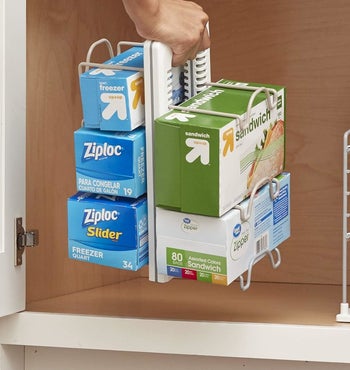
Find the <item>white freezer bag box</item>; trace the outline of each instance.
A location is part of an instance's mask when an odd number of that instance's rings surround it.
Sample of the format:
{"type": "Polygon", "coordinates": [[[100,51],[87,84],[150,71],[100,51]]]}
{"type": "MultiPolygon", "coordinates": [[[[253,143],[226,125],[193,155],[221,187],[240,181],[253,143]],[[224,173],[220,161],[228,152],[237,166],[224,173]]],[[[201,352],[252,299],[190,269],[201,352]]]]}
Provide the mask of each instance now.
{"type": "MultiPolygon", "coordinates": [[[[270,189],[268,184],[261,188],[254,197],[251,215],[248,221],[242,222],[239,209],[233,209],[219,218],[185,213],[168,210],[161,208],[156,208],[157,230],[157,261],[158,273],[174,277],[203,281],[215,284],[228,285],[247,270],[252,259],[265,250],[273,250],[290,236],[290,173],[283,173],[277,178],[280,184],[279,195],[273,200],[270,196],[270,189]]],[[[239,204],[245,213],[250,197],[239,204]]]]}

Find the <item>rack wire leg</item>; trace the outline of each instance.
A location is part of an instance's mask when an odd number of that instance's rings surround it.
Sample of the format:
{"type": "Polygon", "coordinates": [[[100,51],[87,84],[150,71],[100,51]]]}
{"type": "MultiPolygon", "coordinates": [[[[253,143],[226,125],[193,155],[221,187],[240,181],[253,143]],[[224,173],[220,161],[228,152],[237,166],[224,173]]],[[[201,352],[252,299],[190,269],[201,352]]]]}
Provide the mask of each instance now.
{"type": "Polygon", "coordinates": [[[347,301],[347,250],[348,234],[347,230],[348,220],[349,215],[348,212],[348,198],[349,194],[348,187],[348,174],[350,173],[348,167],[348,156],[350,151],[350,147],[348,144],[348,137],[350,133],[350,129],[344,134],[343,161],[343,232],[342,257],[343,261],[342,266],[342,302],[340,305],[340,313],[336,316],[336,320],[340,322],[350,322],[350,318],[349,305],[347,301]]]}

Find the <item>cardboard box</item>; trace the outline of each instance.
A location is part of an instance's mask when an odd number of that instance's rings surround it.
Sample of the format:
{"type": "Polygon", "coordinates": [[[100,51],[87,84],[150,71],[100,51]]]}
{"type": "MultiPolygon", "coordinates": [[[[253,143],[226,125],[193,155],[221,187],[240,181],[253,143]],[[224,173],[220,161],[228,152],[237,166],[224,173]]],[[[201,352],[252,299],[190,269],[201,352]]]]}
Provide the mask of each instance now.
{"type": "MultiPolygon", "coordinates": [[[[252,259],[262,255],[265,250],[273,250],[290,236],[290,176],[287,172],[279,176],[280,186],[279,196],[274,200],[270,200],[269,185],[262,187],[255,196],[251,216],[248,221],[242,223],[239,210],[233,209],[220,218],[189,214],[156,208],[157,224],[157,268],[158,273],[180,278],[192,279],[217,284],[228,285],[241,275],[247,270],[252,259]]],[[[246,210],[250,198],[243,201],[240,205],[246,210]]]]}
{"type": "Polygon", "coordinates": [[[184,101],[185,97],[185,92],[184,85],[185,87],[184,74],[184,69],[183,65],[178,67],[173,67],[171,70],[171,76],[170,78],[172,82],[172,104],[176,105],[179,104],[184,101]]]}
{"type": "Polygon", "coordinates": [[[147,214],[147,204],[146,197],[142,197],[136,200],[132,200],[123,198],[79,192],[68,199],[67,205],[68,211],[68,246],[69,258],[81,261],[123,269],[136,271],[148,263],[148,237],[147,214]]]}
{"type": "MultiPolygon", "coordinates": [[[[157,119],[155,125],[155,201],[158,206],[180,211],[211,216],[221,216],[250,194],[255,184],[265,177],[274,177],[284,170],[285,124],[285,89],[279,86],[263,85],[277,91],[278,96],[276,108],[269,111],[264,93],[258,94],[254,102],[249,122],[246,128],[242,129],[237,119],[219,116],[173,110],[157,119]]],[[[212,86],[179,106],[235,114],[245,120],[248,102],[253,92],[212,86]]],[[[219,82],[234,85],[235,82],[223,80],[219,82]]]]}
{"type": "MultiPolygon", "coordinates": [[[[84,124],[85,127],[113,131],[130,131],[143,124],[145,115],[144,106],[144,89],[143,72],[121,70],[101,69],[94,68],[80,75],[80,85],[84,124]]],[[[104,64],[143,68],[143,47],[134,47],[105,62],[104,64]]]]}
{"type": "Polygon", "coordinates": [[[140,127],[131,132],[107,132],[93,129],[81,128],[74,132],[76,173],[77,190],[94,193],[136,198],[146,193],[146,176],[145,131],[144,127],[140,127]]]}

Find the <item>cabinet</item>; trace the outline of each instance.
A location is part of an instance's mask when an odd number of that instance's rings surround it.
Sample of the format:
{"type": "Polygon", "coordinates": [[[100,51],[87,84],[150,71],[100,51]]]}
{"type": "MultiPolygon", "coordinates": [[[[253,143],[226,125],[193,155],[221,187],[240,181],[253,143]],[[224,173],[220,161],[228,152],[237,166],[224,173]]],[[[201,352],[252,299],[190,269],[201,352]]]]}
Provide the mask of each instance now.
{"type": "MultiPolygon", "coordinates": [[[[124,15],[121,3],[114,0],[65,1],[27,0],[27,139],[26,226],[40,229],[40,246],[26,252],[26,311],[0,319],[0,342],[7,345],[59,347],[192,355],[331,362],[350,362],[346,345],[350,336],[349,325],[334,323],[341,298],[341,265],[342,135],[347,129],[350,110],[347,94],[350,83],[348,68],[350,56],[348,45],[350,4],[346,0],[304,1],[282,2],[277,0],[259,1],[219,1],[197,1],[210,13],[212,42],[211,52],[212,80],[222,77],[244,81],[269,82],[287,86],[287,170],[292,173],[292,237],[281,247],[282,266],[273,272],[266,260],[259,263],[253,271],[253,286],[246,292],[241,292],[237,284],[227,287],[176,280],[166,284],[149,283],[147,267],[136,273],[116,270],[72,261],[67,259],[66,198],[75,192],[73,145],[73,131],[80,126],[81,114],[77,68],[91,42],[103,37],[113,40],[139,40],[130,21],[124,15]]],[[[6,207],[6,227],[11,231],[14,216],[25,209],[6,207]]],[[[17,35],[21,35],[21,22],[16,22],[17,35]]],[[[1,0],[1,9],[11,1],[1,0]]],[[[12,243],[8,235],[6,249],[12,243]]],[[[14,184],[25,186],[19,179],[14,184]]],[[[12,183],[6,189],[16,189],[12,183]]],[[[15,311],[25,308],[19,304],[15,311]]],[[[97,54],[101,61],[106,56],[97,54]]]]}

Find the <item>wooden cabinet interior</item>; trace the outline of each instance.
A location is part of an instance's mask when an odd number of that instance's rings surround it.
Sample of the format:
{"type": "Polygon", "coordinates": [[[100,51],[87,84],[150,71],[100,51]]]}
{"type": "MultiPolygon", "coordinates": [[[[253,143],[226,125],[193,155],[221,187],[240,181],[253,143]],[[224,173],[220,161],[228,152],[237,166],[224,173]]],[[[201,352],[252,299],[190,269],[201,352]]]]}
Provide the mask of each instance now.
{"type": "MultiPolygon", "coordinates": [[[[118,313],[118,301],[122,307],[123,287],[113,288],[114,284],[133,281],[127,290],[133,297],[127,301],[130,307],[141,306],[147,301],[146,291],[153,296],[153,304],[185,294],[193,297],[198,293],[204,296],[213,294],[218,306],[230,296],[233,303],[260,298],[259,311],[264,303],[264,292],[269,292],[269,300],[277,299],[281,293],[274,283],[283,287],[292,287],[291,294],[299,295],[299,289],[310,293],[309,297],[316,303],[327,291],[332,296],[329,310],[336,314],[341,297],[338,286],[341,282],[342,135],[349,127],[350,50],[349,45],[350,24],[346,15],[350,13],[350,3],[346,0],[303,1],[255,0],[216,1],[202,0],[198,1],[210,15],[212,79],[226,78],[234,80],[281,84],[287,86],[287,121],[286,168],[292,175],[291,213],[292,217],[292,237],[281,246],[282,266],[274,272],[265,261],[255,265],[253,279],[259,287],[244,293],[239,290],[236,284],[228,288],[210,286],[203,283],[180,281],[159,285],[147,281],[147,267],[138,272],[129,272],[68,260],[67,253],[66,199],[75,192],[73,133],[82,123],[77,66],[85,57],[89,45],[103,36],[115,42],[122,40],[140,41],[119,0],[80,0],[74,1],[27,0],[27,227],[40,228],[40,247],[27,251],[27,305],[29,310],[60,311],[59,304],[52,303],[65,295],[75,302],[71,307],[71,311],[127,315],[127,309],[118,313]],[[72,294],[90,290],[89,303],[99,300],[95,308],[81,308],[79,298],[74,299],[72,294]],[[115,292],[121,297],[112,299],[115,308],[105,309],[115,292]],[[104,287],[105,293],[96,292],[98,287],[104,287]],[[46,306],[39,306],[41,302],[52,302],[46,306]]],[[[223,313],[213,305],[206,315],[201,315],[201,308],[194,304],[197,314],[190,314],[192,308],[188,307],[188,317],[201,317],[218,320],[235,320],[235,316],[223,313]]],[[[103,50],[96,50],[96,58],[99,62],[108,57],[103,50]]],[[[186,314],[175,310],[172,318],[186,318],[186,314]]],[[[138,313],[131,309],[130,315],[144,316],[141,307],[138,313]]],[[[158,318],[166,315],[158,310],[158,318]]],[[[251,318],[256,318],[257,313],[252,313],[251,318]]],[[[247,314],[243,319],[250,321],[247,314]]]]}

